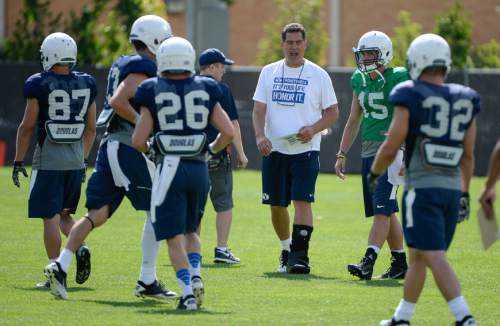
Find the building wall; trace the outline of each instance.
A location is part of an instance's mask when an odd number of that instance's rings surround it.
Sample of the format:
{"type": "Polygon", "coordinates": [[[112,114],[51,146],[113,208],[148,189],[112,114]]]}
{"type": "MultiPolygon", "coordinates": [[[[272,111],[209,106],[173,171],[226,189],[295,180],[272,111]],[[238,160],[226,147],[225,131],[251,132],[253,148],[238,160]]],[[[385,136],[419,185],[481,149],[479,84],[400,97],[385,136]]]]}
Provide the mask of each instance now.
{"type": "MultiPolygon", "coordinates": [[[[351,55],[351,48],[356,45],[359,38],[366,31],[377,29],[392,35],[394,26],[398,26],[397,15],[400,10],[407,10],[411,13],[413,21],[420,23],[423,27],[423,32],[431,32],[434,25],[435,16],[446,12],[456,0],[386,0],[382,1],[350,0],[339,0],[341,9],[340,42],[342,48],[340,62],[345,63],[351,55]]],[[[229,8],[230,18],[230,50],[228,54],[240,65],[254,65],[256,61],[257,45],[259,40],[264,34],[264,25],[277,16],[277,9],[272,0],[238,0],[229,8]]],[[[474,45],[480,44],[493,39],[500,41],[500,2],[496,0],[462,0],[463,6],[470,15],[473,25],[473,33],[472,40],[474,45]]],[[[18,0],[5,0],[5,35],[10,35],[15,27],[15,23],[21,15],[22,1],[18,0]]],[[[91,4],[92,0],[51,0],[51,7],[55,13],[60,11],[67,12],[71,10],[79,11],[84,4],[91,4]]],[[[186,22],[185,13],[171,14],[168,18],[176,35],[186,36],[186,22]]],[[[330,0],[324,0],[324,9],[321,17],[326,31],[330,31],[330,0]]]]}

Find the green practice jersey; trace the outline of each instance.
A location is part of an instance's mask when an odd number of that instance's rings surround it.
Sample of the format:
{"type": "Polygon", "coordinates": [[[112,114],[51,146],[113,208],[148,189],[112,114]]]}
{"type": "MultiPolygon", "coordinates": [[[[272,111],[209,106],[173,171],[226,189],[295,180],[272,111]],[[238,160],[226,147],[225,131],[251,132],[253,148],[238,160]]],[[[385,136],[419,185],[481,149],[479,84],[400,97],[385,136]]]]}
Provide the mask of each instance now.
{"type": "Polygon", "coordinates": [[[393,88],[399,83],[410,79],[407,69],[402,67],[391,67],[386,69],[383,73],[384,80],[380,77],[375,80],[371,79],[368,74],[356,70],[351,77],[351,85],[357,96],[361,107],[363,111],[363,117],[361,125],[362,142],[383,142],[385,138],[391,122],[393,114],[393,107],[389,102],[389,95],[393,88]]]}

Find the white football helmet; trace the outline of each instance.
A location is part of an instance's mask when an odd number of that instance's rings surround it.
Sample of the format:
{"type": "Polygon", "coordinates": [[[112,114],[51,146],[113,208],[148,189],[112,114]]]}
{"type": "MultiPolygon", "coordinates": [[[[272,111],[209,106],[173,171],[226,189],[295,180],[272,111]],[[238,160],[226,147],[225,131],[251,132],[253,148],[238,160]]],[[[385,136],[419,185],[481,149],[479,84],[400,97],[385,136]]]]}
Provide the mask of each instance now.
{"type": "Polygon", "coordinates": [[[407,64],[410,75],[413,80],[418,79],[424,69],[428,67],[446,67],[446,73],[449,71],[452,60],[451,59],[451,53],[450,48],[446,40],[439,35],[428,33],[419,36],[412,41],[407,52],[407,64]]]}
{"type": "Polygon", "coordinates": [[[352,49],[355,55],[357,65],[359,70],[363,72],[368,72],[376,70],[380,66],[385,66],[389,64],[393,56],[392,43],[389,37],[385,33],[378,31],[371,31],[364,34],[359,40],[357,48],[352,49]],[[364,51],[375,51],[377,55],[373,58],[365,59],[363,55],[364,51]]]}
{"type": "Polygon", "coordinates": [[[170,25],[167,21],[160,17],[155,15],[146,15],[138,18],[132,25],[129,40],[131,42],[137,40],[143,42],[153,54],[155,54],[160,44],[166,39],[172,36],[172,31],[170,25]]]}
{"type": "Polygon", "coordinates": [[[75,42],[69,35],[60,32],[56,32],[48,35],[44,40],[40,48],[41,61],[44,71],[47,71],[52,68],[53,65],[58,64],[69,64],[71,68],[76,64],[77,58],[77,46],[75,42]]]}
{"type": "Polygon", "coordinates": [[[189,41],[180,37],[171,37],[161,43],[158,49],[156,56],[158,70],[158,74],[165,71],[188,71],[195,74],[195,50],[189,41]]]}

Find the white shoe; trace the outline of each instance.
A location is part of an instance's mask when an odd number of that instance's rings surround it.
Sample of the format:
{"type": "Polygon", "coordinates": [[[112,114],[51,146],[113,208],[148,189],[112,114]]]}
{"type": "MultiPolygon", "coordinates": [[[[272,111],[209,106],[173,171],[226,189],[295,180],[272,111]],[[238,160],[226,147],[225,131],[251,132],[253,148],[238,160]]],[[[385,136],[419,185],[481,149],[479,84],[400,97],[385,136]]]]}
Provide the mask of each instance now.
{"type": "Polygon", "coordinates": [[[68,298],[66,286],[66,281],[67,275],[62,269],[58,261],[51,263],[45,267],[44,272],[50,284],[50,288],[51,292],[55,297],[60,299],[67,300],[68,298]]]}
{"type": "Polygon", "coordinates": [[[202,305],[204,298],[204,286],[202,280],[202,278],[198,276],[193,276],[191,279],[191,284],[193,291],[194,296],[196,299],[197,306],[199,307],[202,305]]]}

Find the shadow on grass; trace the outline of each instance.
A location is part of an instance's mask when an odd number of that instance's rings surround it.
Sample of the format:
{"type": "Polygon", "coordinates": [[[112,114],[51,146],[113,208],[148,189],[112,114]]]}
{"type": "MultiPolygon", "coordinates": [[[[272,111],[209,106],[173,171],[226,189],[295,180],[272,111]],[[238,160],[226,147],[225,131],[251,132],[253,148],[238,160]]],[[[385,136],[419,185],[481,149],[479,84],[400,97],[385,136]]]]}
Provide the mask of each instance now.
{"type": "MultiPolygon", "coordinates": [[[[40,288],[35,286],[31,287],[20,287],[14,286],[13,288],[17,290],[28,291],[43,292],[45,292],[49,293],[50,289],[48,288],[40,288]]],[[[72,288],[68,288],[67,291],[69,293],[75,292],[79,292],[94,291],[94,289],[93,288],[83,287],[76,287],[72,288]]]]}
{"type": "Polygon", "coordinates": [[[387,279],[373,279],[369,281],[367,280],[354,279],[350,280],[347,280],[343,279],[345,280],[339,280],[340,282],[345,283],[362,286],[375,287],[402,287],[404,286],[403,281],[405,280],[387,279]]]}
{"type": "Polygon", "coordinates": [[[241,264],[237,264],[219,263],[209,263],[207,264],[203,263],[202,266],[202,270],[203,268],[214,269],[231,269],[240,268],[241,266],[241,264]]]}
{"type": "Polygon", "coordinates": [[[202,307],[200,310],[193,311],[177,310],[176,307],[171,307],[173,308],[158,310],[159,309],[153,310],[136,310],[137,313],[149,314],[162,315],[230,315],[233,313],[229,312],[221,312],[210,310],[207,309],[202,307]]]}
{"type": "Polygon", "coordinates": [[[149,299],[143,300],[126,301],[104,300],[77,300],[81,302],[93,303],[102,305],[106,305],[116,307],[149,307],[164,306],[170,304],[175,307],[177,300],[165,301],[160,301],[149,299]]]}
{"type": "Polygon", "coordinates": [[[263,276],[263,277],[270,278],[278,278],[291,280],[295,281],[312,280],[316,279],[319,280],[336,280],[336,278],[323,276],[312,274],[293,274],[277,272],[265,272],[263,276]]]}

